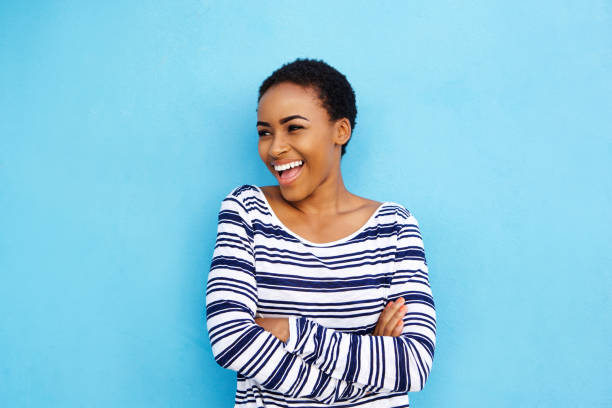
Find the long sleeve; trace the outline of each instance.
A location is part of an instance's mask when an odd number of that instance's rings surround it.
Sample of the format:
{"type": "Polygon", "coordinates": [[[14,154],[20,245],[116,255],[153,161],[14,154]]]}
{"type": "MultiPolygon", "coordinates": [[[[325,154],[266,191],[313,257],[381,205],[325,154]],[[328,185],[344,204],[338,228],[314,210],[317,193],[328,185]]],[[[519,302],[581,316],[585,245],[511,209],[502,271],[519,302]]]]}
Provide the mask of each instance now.
{"type": "Polygon", "coordinates": [[[433,363],[436,337],[436,315],[433,297],[428,278],[428,271],[423,244],[417,219],[404,208],[398,210],[397,218],[398,222],[397,246],[395,256],[395,271],[392,277],[387,299],[391,301],[403,296],[408,309],[404,317],[404,328],[399,337],[359,335],[327,328],[303,316],[290,318],[290,335],[285,349],[298,355],[306,361],[315,365],[334,378],[351,382],[367,389],[379,392],[396,392],[419,391],[424,387],[433,363]]]}
{"type": "Polygon", "coordinates": [[[233,370],[254,381],[264,388],[277,391],[294,398],[308,398],[327,403],[356,399],[366,394],[366,390],[341,379],[333,378],[315,366],[305,362],[302,358],[284,350],[284,343],[255,323],[258,298],[255,271],[252,224],[247,211],[239,198],[231,193],[222,202],[218,217],[217,237],[206,288],[206,311],[207,329],[215,360],[220,366],[233,370]]]}

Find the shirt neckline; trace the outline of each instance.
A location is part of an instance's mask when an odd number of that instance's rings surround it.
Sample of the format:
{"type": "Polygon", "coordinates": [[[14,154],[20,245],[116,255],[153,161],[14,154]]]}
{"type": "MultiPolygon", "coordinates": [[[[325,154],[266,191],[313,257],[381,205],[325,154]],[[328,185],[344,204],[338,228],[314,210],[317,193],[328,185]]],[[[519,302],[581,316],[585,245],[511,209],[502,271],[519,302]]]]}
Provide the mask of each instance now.
{"type": "Polygon", "coordinates": [[[349,235],[334,241],[323,243],[316,243],[308,240],[302,237],[285,226],[275,213],[262,190],[259,186],[253,185],[258,191],[261,197],[272,217],[285,231],[300,241],[310,246],[324,247],[336,245],[350,240],[362,232],[373,222],[384,206],[391,203],[386,201],[381,204],[377,208],[365,223],[357,230],[349,235]]]}

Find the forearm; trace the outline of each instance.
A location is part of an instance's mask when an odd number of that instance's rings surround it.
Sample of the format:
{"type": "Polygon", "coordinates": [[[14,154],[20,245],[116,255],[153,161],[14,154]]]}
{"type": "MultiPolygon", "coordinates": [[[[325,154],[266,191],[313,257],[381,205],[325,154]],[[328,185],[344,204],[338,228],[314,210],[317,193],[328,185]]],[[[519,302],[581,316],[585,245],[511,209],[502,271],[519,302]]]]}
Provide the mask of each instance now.
{"type": "MultiPolygon", "coordinates": [[[[378,392],[418,391],[423,388],[432,365],[435,343],[435,318],[432,314],[432,307],[425,303],[413,304],[411,312],[404,317],[405,326],[401,335],[397,337],[361,335],[343,332],[325,327],[305,317],[293,317],[289,319],[290,335],[285,349],[300,356],[334,378],[344,380],[378,392]]],[[[405,296],[410,302],[410,294],[405,296]]]]}
{"type": "Polygon", "coordinates": [[[236,279],[227,279],[229,271],[214,267],[210,272],[207,290],[207,327],[214,357],[219,365],[237,372],[269,390],[274,390],[293,398],[306,398],[328,403],[353,400],[364,395],[369,390],[355,384],[331,376],[298,356],[285,350],[285,343],[258,325],[253,318],[256,302],[252,288],[247,282],[254,285],[247,272],[238,275],[233,271],[236,279]]]}

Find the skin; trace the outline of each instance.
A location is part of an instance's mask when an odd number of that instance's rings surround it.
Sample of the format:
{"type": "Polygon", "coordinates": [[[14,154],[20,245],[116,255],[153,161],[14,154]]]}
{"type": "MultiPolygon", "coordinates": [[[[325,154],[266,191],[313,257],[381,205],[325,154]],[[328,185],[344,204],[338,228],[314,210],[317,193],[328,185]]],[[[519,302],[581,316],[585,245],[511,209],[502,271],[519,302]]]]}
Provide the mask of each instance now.
{"type": "MultiPolygon", "coordinates": [[[[261,188],[275,213],[285,226],[298,235],[312,242],[323,243],[334,241],[349,235],[361,227],[382,203],[354,195],[347,190],[343,182],[340,165],[342,145],[351,138],[351,125],[347,117],[332,121],[314,89],[287,82],[283,82],[268,89],[259,101],[257,112],[258,150],[261,159],[272,174],[278,178],[278,173],[274,168],[272,161],[287,159],[304,161],[301,173],[291,185],[265,186],[261,188]]],[[[389,302],[381,313],[372,335],[379,336],[399,336],[403,328],[403,317],[407,310],[404,299],[400,298],[393,302],[389,302]]],[[[289,337],[288,318],[256,318],[255,322],[285,343],[289,337]]]]}

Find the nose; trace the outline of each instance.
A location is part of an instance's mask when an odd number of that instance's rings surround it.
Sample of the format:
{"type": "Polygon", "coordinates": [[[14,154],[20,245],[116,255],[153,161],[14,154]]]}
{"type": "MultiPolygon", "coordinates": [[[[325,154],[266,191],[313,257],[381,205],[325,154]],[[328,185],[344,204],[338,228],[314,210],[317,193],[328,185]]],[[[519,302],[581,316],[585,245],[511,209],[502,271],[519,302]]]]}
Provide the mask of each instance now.
{"type": "Polygon", "coordinates": [[[274,158],[278,158],[282,154],[289,150],[289,146],[287,145],[285,137],[279,131],[279,134],[274,135],[272,142],[269,148],[269,155],[274,158]]]}

